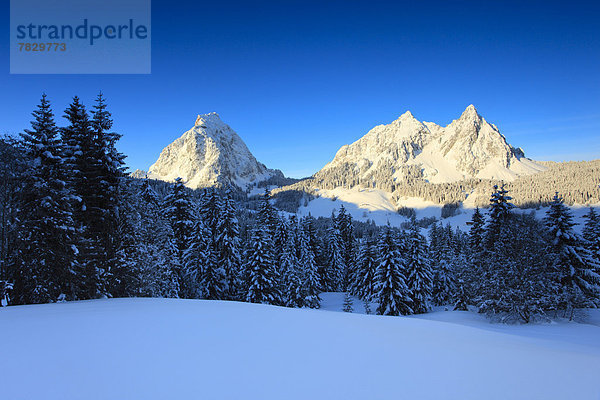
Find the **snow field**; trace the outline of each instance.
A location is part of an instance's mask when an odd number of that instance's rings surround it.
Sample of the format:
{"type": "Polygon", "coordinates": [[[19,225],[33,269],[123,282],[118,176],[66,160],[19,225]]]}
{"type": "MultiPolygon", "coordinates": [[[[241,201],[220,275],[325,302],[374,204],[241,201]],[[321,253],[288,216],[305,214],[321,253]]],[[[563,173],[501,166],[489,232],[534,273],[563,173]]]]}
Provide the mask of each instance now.
{"type": "MultiPolygon", "coordinates": [[[[55,304],[11,307],[0,310],[0,340],[3,344],[3,361],[0,365],[0,384],[4,399],[201,399],[501,399],[597,399],[600,395],[598,372],[600,368],[600,326],[573,323],[565,326],[563,334],[552,338],[515,334],[520,327],[504,326],[502,332],[485,329],[486,322],[474,320],[466,311],[433,313],[424,317],[386,317],[218,301],[155,299],[112,299],[55,304]],[[447,321],[430,320],[441,313],[447,321]]],[[[335,308],[344,295],[324,293],[323,308],[335,308]]],[[[537,331],[552,327],[539,325],[537,331]]],[[[356,312],[363,307],[355,302],[356,312]]]]}

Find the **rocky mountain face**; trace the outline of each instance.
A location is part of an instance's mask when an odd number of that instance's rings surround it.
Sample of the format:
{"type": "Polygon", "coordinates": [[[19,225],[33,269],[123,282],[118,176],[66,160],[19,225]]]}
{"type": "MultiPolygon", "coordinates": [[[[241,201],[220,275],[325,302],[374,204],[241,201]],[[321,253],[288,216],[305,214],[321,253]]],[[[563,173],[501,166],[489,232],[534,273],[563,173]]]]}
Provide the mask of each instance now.
{"type": "MultiPolygon", "coordinates": [[[[269,169],[263,164],[257,161],[238,134],[220,119],[219,114],[213,113],[198,115],[194,127],[163,149],[158,159],[149,169],[148,177],[167,181],[171,181],[180,176],[187,186],[193,188],[212,186],[235,186],[244,190],[257,183],[275,177],[283,178],[281,171],[269,169]]],[[[136,175],[143,175],[141,171],[136,171],[136,175]]]]}
{"type": "Polygon", "coordinates": [[[471,178],[513,180],[519,176],[537,173],[546,169],[543,165],[526,158],[522,150],[511,146],[495,125],[488,123],[477,111],[474,106],[470,104],[458,119],[443,127],[434,123],[419,121],[408,111],[390,124],[377,126],[356,142],[341,147],[332,161],[316,174],[315,178],[329,186],[351,186],[374,183],[383,180],[396,182],[422,178],[432,183],[447,183],[471,178]]]}

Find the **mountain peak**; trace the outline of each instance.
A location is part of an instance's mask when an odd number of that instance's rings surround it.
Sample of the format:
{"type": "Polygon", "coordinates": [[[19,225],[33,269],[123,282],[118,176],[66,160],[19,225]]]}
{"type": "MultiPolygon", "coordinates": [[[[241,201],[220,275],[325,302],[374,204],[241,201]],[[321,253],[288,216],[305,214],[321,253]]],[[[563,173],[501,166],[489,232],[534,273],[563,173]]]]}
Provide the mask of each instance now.
{"type": "Polygon", "coordinates": [[[400,116],[399,119],[403,120],[410,119],[415,119],[414,115],[411,113],[412,112],[408,110],[400,116]]]}
{"type": "Polygon", "coordinates": [[[196,126],[201,125],[207,121],[216,122],[222,123],[222,122],[219,115],[215,112],[211,112],[207,114],[199,114],[197,117],[195,124],[196,126]]]}
{"type": "Polygon", "coordinates": [[[268,169],[254,157],[243,141],[234,130],[221,120],[216,112],[197,115],[195,126],[187,131],[180,137],[163,149],[158,160],[149,168],[149,174],[155,179],[171,181],[178,177],[182,178],[188,187],[194,188],[210,186],[236,186],[243,190],[259,182],[274,176],[283,176],[280,171],[268,169]]]}
{"type": "Polygon", "coordinates": [[[480,116],[477,110],[473,104],[470,104],[461,115],[460,119],[469,118],[471,119],[476,118],[480,118],[480,116]]]}

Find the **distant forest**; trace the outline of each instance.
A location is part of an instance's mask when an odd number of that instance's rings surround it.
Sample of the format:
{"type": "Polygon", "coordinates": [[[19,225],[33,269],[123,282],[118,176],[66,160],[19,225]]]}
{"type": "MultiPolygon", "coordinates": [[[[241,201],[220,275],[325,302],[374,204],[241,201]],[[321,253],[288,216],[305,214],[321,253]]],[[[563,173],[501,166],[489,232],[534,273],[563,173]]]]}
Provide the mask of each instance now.
{"type": "Polygon", "coordinates": [[[379,189],[390,192],[395,200],[404,197],[417,197],[443,205],[459,205],[469,197],[470,205],[487,208],[490,194],[494,186],[504,184],[513,197],[513,204],[520,208],[534,208],[550,204],[556,191],[559,190],[566,205],[600,204],[600,160],[575,162],[542,162],[549,169],[532,175],[524,175],[511,182],[506,182],[483,179],[472,179],[450,183],[429,183],[423,177],[420,169],[415,166],[402,166],[404,181],[398,182],[393,177],[397,170],[392,166],[386,170],[388,173],[364,180],[357,178],[360,174],[353,171],[353,167],[321,171],[314,176],[288,186],[281,187],[272,192],[279,198],[281,208],[289,211],[294,210],[306,200],[315,196],[315,188],[332,189],[339,187],[347,188],[358,187],[379,189]]]}

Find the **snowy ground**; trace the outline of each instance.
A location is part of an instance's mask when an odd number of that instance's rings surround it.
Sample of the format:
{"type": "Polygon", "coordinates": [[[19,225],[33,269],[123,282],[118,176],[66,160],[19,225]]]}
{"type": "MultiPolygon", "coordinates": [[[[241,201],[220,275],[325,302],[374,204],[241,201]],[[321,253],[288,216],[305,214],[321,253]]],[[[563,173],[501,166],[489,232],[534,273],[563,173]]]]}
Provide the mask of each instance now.
{"type": "Polygon", "coordinates": [[[553,325],[495,326],[468,312],[437,312],[421,317],[385,317],[326,311],[341,308],[342,294],[323,294],[323,310],[304,310],[231,302],[160,299],[118,299],[0,308],[0,340],[3,360],[0,364],[0,387],[2,399],[145,399],[462,399],[600,399],[600,326],[575,323],[553,325]]]}
{"type": "MultiPolygon", "coordinates": [[[[330,217],[333,210],[337,213],[343,204],[354,219],[361,221],[373,220],[377,225],[384,225],[389,222],[392,226],[398,227],[409,219],[395,212],[399,206],[414,208],[418,219],[429,217],[441,218],[442,205],[418,198],[410,197],[401,198],[397,203],[393,202],[389,193],[381,190],[360,188],[356,187],[351,189],[339,188],[330,190],[322,189],[317,190],[319,197],[309,202],[307,206],[301,206],[298,211],[299,215],[304,216],[310,214],[315,217],[330,217]]],[[[454,227],[459,227],[464,231],[468,230],[467,222],[471,219],[474,209],[467,201],[465,206],[460,208],[455,216],[440,220],[444,225],[449,224],[454,227]]],[[[574,228],[579,232],[584,222],[583,216],[589,211],[589,206],[577,206],[571,207],[576,221],[579,225],[574,228]]],[[[527,213],[534,211],[537,218],[543,219],[548,207],[542,207],[538,210],[530,209],[516,209],[517,212],[527,213]]],[[[600,204],[594,205],[597,209],[600,204]]]]}

